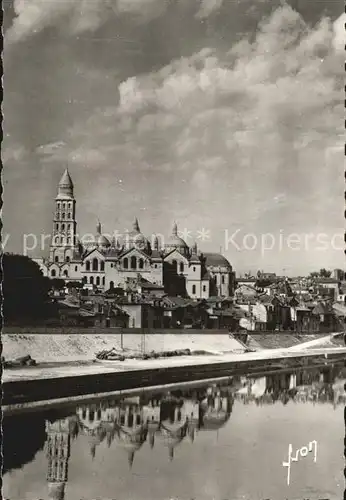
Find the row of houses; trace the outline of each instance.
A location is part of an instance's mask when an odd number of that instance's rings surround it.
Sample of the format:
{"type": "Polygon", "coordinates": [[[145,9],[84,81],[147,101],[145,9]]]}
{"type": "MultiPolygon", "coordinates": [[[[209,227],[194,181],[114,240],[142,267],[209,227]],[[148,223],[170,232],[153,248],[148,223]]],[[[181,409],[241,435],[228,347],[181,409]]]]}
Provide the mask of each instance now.
{"type": "Polygon", "coordinates": [[[211,297],[204,299],[195,299],[179,296],[172,296],[166,293],[163,286],[151,283],[139,274],[136,279],[128,280],[125,288],[112,288],[105,292],[94,290],[78,290],[70,289],[65,298],[55,297],[59,320],[62,324],[73,325],[152,329],[190,328],[201,329],[227,329],[232,332],[247,331],[292,331],[306,333],[331,332],[343,330],[346,318],[346,306],[343,301],[336,301],[331,293],[331,282],[326,281],[327,294],[320,294],[313,290],[295,291],[295,281],[268,275],[263,279],[239,279],[233,297],[211,297]]]}
{"type": "Polygon", "coordinates": [[[343,297],[340,297],[340,282],[333,278],[319,278],[312,280],[300,281],[274,276],[259,279],[250,277],[238,280],[234,296],[234,303],[247,313],[246,317],[241,320],[240,324],[244,329],[252,331],[263,331],[290,330],[305,333],[310,333],[341,331],[344,327],[345,317],[340,309],[345,308],[343,297]]]}

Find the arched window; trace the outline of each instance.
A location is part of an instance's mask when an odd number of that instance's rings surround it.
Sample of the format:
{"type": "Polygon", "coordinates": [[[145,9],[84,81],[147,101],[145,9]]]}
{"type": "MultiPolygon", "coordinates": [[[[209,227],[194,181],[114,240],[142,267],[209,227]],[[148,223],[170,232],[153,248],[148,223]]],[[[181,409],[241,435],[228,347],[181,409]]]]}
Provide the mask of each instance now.
{"type": "Polygon", "coordinates": [[[144,268],[144,261],[141,257],[139,260],[139,268],[142,269],[144,268]]]}
{"type": "Polygon", "coordinates": [[[57,202],[57,209],[60,209],[60,202],[57,202]]]}
{"type": "Polygon", "coordinates": [[[203,292],[206,292],[206,285],[203,285],[203,292]]]}
{"type": "Polygon", "coordinates": [[[62,219],[65,219],[65,213],[63,211],[62,215],[62,219]]]}
{"type": "Polygon", "coordinates": [[[55,244],[58,245],[59,245],[60,240],[59,236],[56,236],[55,239],[55,244]]]}
{"type": "Polygon", "coordinates": [[[181,262],[180,265],[180,273],[183,273],[184,271],[184,263],[181,262]]]}
{"type": "Polygon", "coordinates": [[[172,264],[176,269],[177,267],[177,262],[178,261],[174,260],[173,259],[172,264]]]}
{"type": "Polygon", "coordinates": [[[197,271],[196,270],[196,267],[193,267],[193,272],[197,271]]]}
{"type": "Polygon", "coordinates": [[[222,284],[225,284],[225,277],[226,276],[222,275],[222,284]]]}
{"type": "Polygon", "coordinates": [[[90,271],[90,261],[86,261],[85,265],[86,263],[86,271],[90,271]]]}
{"type": "Polygon", "coordinates": [[[82,279],[82,283],[85,284],[87,283],[87,278],[85,275],[82,279]]]}
{"type": "Polygon", "coordinates": [[[110,281],[110,288],[113,289],[114,287],[114,281],[110,281]]]}
{"type": "Polygon", "coordinates": [[[69,232],[71,228],[71,224],[67,224],[67,229],[69,232]]]}
{"type": "Polygon", "coordinates": [[[51,276],[54,277],[56,276],[56,272],[54,268],[51,272],[51,276]]]}
{"type": "Polygon", "coordinates": [[[64,202],[62,206],[62,207],[65,211],[66,207],[66,203],[64,202]]]}
{"type": "Polygon", "coordinates": [[[55,228],[58,232],[59,226],[59,224],[56,224],[55,227],[55,228]]]}
{"type": "Polygon", "coordinates": [[[68,213],[68,218],[71,219],[71,212],[68,213]]]}
{"type": "Polygon", "coordinates": [[[64,273],[63,273],[65,277],[68,277],[68,271],[66,270],[64,270],[64,273]]]}
{"type": "Polygon", "coordinates": [[[70,262],[70,257],[68,256],[66,256],[65,260],[67,263],[70,262]]]}
{"type": "Polygon", "coordinates": [[[196,285],[192,285],[192,294],[196,294],[196,285]]]}
{"type": "Polygon", "coordinates": [[[65,229],[65,224],[61,224],[63,225],[61,227],[63,232],[65,229]]]}
{"type": "Polygon", "coordinates": [[[129,259],[125,258],[123,260],[123,267],[126,269],[128,269],[128,260],[129,259]]]}
{"type": "Polygon", "coordinates": [[[105,270],[105,265],[104,261],[101,261],[100,266],[100,270],[103,271],[105,270]]]}
{"type": "Polygon", "coordinates": [[[71,244],[71,239],[69,236],[67,239],[67,244],[71,244]]]}
{"type": "Polygon", "coordinates": [[[98,275],[96,278],[96,285],[99,286],[100,284],[100,278],[98,275]]]}
{"type": "Polygon", "coordinates": [[[94,271],[98,271],[98,262],[97,258],[94,258],[92,262],[92,270],[94,271]]]}
{"type": "Polygon", "coordinates": [[[93,276],[91,276],[89,282],[91,283],[89,284],[94,284],[94,280],[93,276]]]}
{"type": "Polygon", "coordinates": [[[137,265],[137,260],[135,256],[132,256],[131,259],[131,269],[136,269],[137,265]]]}
{"type": "Polygon", "coordinates": [[[105,277],[103,277],[102,280],[102,284],[104,287],[105,283],[105,277]]]}
{"type": "Polygon", "coordinates": [[[79,271],[78,270],[78,266],[76,264],[75,268],[75,272],[79,271]]]}
{"type": "Polygon", "coordinates": [[[55,256],[54,260],[57,264],[59,261],[59,256],[55,256]]]}

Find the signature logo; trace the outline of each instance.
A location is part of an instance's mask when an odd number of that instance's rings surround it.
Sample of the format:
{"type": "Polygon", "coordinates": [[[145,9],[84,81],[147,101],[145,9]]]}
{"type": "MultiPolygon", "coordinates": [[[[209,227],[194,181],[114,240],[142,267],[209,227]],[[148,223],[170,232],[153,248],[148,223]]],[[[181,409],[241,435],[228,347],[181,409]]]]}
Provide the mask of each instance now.
{"type": "Polygon", "coordinates": [[[317,460],[317,441],[313,441],[309,442],[308,446],[304,446],[296,451],[295,455],[293,458],[292,451],[293,453],[293,448],[291,444],[289,444],[288,451],[288,461],[282,463],[283,467],[287,467],[288,468],[287,475],[287,485],[291,484],[290,483],[290,479],[291,463],[294,462],[298,462],[300,456],[302,458],[307,457],[308,453],[314,452],[314,460],[312,461],[316,462],[317,460]]]}

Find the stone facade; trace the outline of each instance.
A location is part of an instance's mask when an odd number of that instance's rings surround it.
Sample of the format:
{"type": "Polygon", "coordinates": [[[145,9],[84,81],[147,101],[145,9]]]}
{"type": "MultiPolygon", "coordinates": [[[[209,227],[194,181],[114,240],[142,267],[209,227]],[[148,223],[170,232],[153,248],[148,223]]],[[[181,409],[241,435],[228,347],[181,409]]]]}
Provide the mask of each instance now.
{"type": "Polygon", "coordinates": [[[40,266],[44,275],[53,278],[61,278],[67,281],[79,281],[91,287],[96,287],[102,291],[115,287],[127,288],[129,283],[141,277],[154,284],[163,286],[170,295],[183,295],[196,299],[207,298],[211,296],[230,296],[233,291],[234,274],[231,266],[225,257],[217,253],[200,253],[195,245],[190,248],[178,234],[177,223],[173,227],[172,232],[163,245],[155,235],[150,240],[141,233],[138,220],[134,220],[132,231],[128,232],[123,239],[115,238],[110,241],[102,232],[101,223],[97,224],[95,235],[82,243],[77,237],[76,206],[73,182],[67,169],[59,182],[57,198],[55,200],[55,210],[52,239],[48,259],[34,259],[40,266]]]}

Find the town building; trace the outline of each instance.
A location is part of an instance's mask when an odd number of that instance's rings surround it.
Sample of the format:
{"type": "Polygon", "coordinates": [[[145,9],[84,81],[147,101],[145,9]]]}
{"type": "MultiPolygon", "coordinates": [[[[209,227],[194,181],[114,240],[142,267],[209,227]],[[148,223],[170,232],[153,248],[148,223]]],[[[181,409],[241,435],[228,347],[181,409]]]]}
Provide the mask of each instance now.
{"type": "Polygon", "coordinates": [[[233,291],[234,275],[232,267],[226,258],[218,253],[203,253],[198,251],[196,243],[191,247],[179,236],[177,224],[174,223],[171,234],[164,242],[154,235],[149,239],[141,232],[138,219],[134,219],[132,230],[121,236],[108,237],[102,233],[101,222],[97,224],[95,234],[84,238],[79,238],[77,233],[76,202],[73,183],[67,168],[58,184],[58,192],[55,202],[55,213],[53,219],[53,230],[48,259],[34,259],[40,266],[45,276],[52,278],[60,278],[66,281],[78,281],[89,287],[104,291],[118,287],[126,289],[131,280],[139,275],[149,283],[162,287],[170,295],[186,296],[195,299],[207,298],[211,296],[230,296],[233,291]]]}

